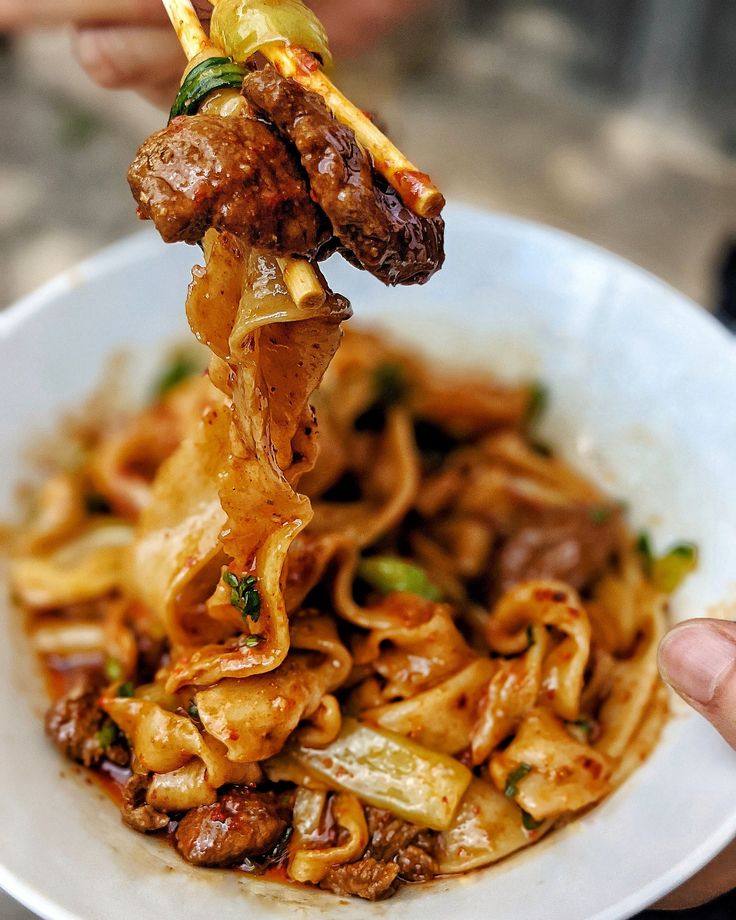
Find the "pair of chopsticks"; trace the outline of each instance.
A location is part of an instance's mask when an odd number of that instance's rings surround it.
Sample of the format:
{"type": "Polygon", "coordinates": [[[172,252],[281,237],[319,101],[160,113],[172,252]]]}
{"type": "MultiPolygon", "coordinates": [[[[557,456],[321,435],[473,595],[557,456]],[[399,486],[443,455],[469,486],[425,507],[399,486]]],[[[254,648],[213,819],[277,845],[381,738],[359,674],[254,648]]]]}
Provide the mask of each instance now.
{"type": "MultiPolygon", "coordinates": [[[[370,119],[336,88],[320,68],[316,59],[305,49],[286,44],[272,43],[260,48],[261,52],[283,76],[294,80],[308,90],[316,93],[323,99],[335,118],[353,130],[358,141],[370,154],[375,168],[392,185],[408,208],[423,217],[437,217],[444,206],[444,197],[428,176],[417,169],[373,123],[370,119]]],[[[162,0],[188,61],[209,51],[215,56],[224,54],[211,43],[190,0],[162,0]]],[[[304,307],[320,307],[324,302],[326,295],[314,267],[305,259],[281,258],[279,262],[286,286],[295,303],[304,307]]]]}

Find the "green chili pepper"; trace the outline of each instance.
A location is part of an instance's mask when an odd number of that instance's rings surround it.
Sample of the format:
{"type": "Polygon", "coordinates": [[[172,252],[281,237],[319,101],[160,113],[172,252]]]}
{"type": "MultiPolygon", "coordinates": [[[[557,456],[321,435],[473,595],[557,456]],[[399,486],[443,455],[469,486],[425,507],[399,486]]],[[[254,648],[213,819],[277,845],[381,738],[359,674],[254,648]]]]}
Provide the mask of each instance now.
{"type": "Polygon", "coordinates": [[[108,749],[116,742],[118,735],[118,730],[116,725],[112,721],[107,720],[96,734],[96,738],[100,746],[104,750],[108,749]]]}
{"type": "Polygon", "coordinates": [[[440,601],[443,593],[430,579],[422,568],[397,557],[396,556],[373,556],[362,559],[358,566],[357,575],[382,594],[388,594],[396,592],[405,592],[414,594],[431,601],[440,601]]]}
{"type": "Polygon", "coordinates": [[[178,92],[170,112],[169,121],[178,116],[195,114],[208,95],[216,90],[226,87],[240,88],[247,71],[245,67],[235,63],[230,57],[212,57],[195,66],[187,75],[178,92]]]}
{"type": "Polygon", "coordinates": [[[121,662],[114,658],[110,657],[105,660],[104,669],[105,676],[111,684],[121,680],[124,675],[123,668],[121,662]]]}

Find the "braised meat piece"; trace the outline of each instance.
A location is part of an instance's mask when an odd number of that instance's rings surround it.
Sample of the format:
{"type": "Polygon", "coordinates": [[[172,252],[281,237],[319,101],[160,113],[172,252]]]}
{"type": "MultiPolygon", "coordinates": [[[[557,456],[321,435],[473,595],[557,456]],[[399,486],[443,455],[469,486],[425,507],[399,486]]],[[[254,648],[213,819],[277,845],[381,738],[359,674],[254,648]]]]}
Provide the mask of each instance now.
{"type": "Polygon", "coordinates": [[[204,866],[224,866],[236,864],[245,857],[257,856],[270,852],[289,826],[289,815],[272,793],[260,793],[233,789],[220,797],[216,803],[200,807],[188,812],[180,822],[176,831],[176,840],[179,851],[188,862],[204,866]]]}
{"type": "Polygon", "coordinates": [[[150,782],[147,776],[139,774],[133,774],[123,787],[121,811],[124,822],[133,829],[142,833],[149,833],[165,829],[169,823],[169,816],[158,811],[146,802],[146,796],[150,782]]]}
{"type": "Polygon", "coordinates": [[[342,896],[356,896],[373,901],[384,899],[391,896],[399,885],[398,876],[399,869],[398,864],[381,862],[371,857],[364,857],[360,861],[331,868],[319,886],[342,896]]]}
{"type": "Polygon", "coordinates": [[[128,180],[142,218],[152,219],[165,242],[198,242],[210,227],[230,231],[244,238],[253,246],[283,254],[313,256],[329,234],[323,215],[311,200],[308,184],[297,162],[280,139],[263,123],[250,118],[196,115],[176,117],[167,127],[148,138],[140,148],[129,170],[128,180]]]}
{"type": "Polygon", "coordinates": [[[52,704],[47,713],[45,723],[47,733],[58,747],[69,759],[88,767],[96,766],[106,759],[124,767],[129,762],[129,752],[126,746],[116,739],[116,730],[106,714],[98,705],[98,696],[100,687],[87,680],[52,704]]]}
{"type": "Polygon", "coordinates": [[[433,834],[416,825],[403,820],[382,809],[367,806],[365,810],[370,838],[366,854],[384,862],[394,861],[399,869],[400,877],[408,881],[423,881],[433,878],[437,873],[437,864],[433,854],[435,838],[433,834]]]}
{"type": "Polygon", "coordinates": [[[499,575],[502,589],[506,589],[519,582],[532,579],[557,579],[568,583],[578,590],[588,586],[604,569],[616,551],[621,524],[619,511],[614,508],[592,510],[588,507],[535,510],[533,519],[521,523],[501,548],[499,559],[499,575]]]}
{"type": "Polygon", "coordinates": [[[310,182],[312,196],[329,218],[334,232],[350,259],[388,285],[425,283],[443,264],[444,223],[441,218],[429,219],[419,217],[405,207],[395,190],[373,171],[371,161],[358,144],[353,131],[336,120],[319,96],[307,91],[294,81],[281,77],[272,66],[268,65],[246,76],[242,90],[250,103],[274,125],[296,147],[310,182]]]}

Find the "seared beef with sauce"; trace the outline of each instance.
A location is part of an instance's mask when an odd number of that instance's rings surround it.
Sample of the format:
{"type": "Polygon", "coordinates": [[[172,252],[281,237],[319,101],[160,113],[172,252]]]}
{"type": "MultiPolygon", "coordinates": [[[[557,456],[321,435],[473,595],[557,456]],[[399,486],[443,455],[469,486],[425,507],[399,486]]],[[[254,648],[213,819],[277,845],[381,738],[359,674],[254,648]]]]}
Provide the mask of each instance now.
{"type": "Polygon", "coordinates": [[[280,76],[272,66],[248,74],[244,80],[243,91],[248,101],[280,131],[296,147],[309,180],[313,198],[328,216],[335,235],[350,258],[386,284],[416,284],[426,282],[443,264],[444,223],[441,218],[429,219],[417,216],[403,204],[397,192],[373,171],[371,161],[358,144],[353,131],[336,120],[320,97],[307,91],[294,81],[280,76]]]}
{"type": "Polygon", "coordinates": [[[47,733],[62,752],[70,759],[87,767],[96,766],[106,759],[123,766],[129,762],[129,752],[126,746],[116,741],[116,730],[106,714],[98,705],[100,685],[87,680],[53,703],[46,715],[45,725],[47,733]]]}
{"type": "Polygon", "coordinates": [[[133,774],[128,780],[123,788],[121,809],[123,820],[130,828],[142,833],[150,833],[165,829],[169,823],[168,815],[158,811],[146,802],[146,795],[151,781],[147,775],[133,774]]]}
{"type": "Polygon", "coordinates": [[[142,217],[152,219],[165,242],[198,242],[210,227],[229,231],[246,239],[252,246],[282,254],[313,256],[329,236],[327,222],[310,197],[308,184],[295,158],[267,126],[256,120],[240,116],[227,118],[210,115],[180,116],[144,142],[129,170],[128,180],[142,217]]]}
{"type": "Polygon", "coordinates": [[[533,579],[555,579],[567,582],[578,590],[583,589],[604,571],[618,547],[621,524],[620,510],[613,508],[598,509],[564,507],[559,508],[535,509],[528,521],[521,522],[502,546],[497,564],[502,589],[507,589],[522,581],[533,579]]]}
{"type": "Polygon", "coordinates": [[[399,884],[398,876],[399,868],[395,863],[381,862],[371,857],[364,857],[360,861],[336,866],[330,869],[320,884],[321,887],[341,896],[356,896],[373,901],[389,898],[395,891],[399,884]]]}
{"type": "Polygon", "coordinates": [[[262,855],[272,850],[288,827],[290,819],[289,810],[281,806],[273,793],[261,793],[234,789],[221,796],[216,803],[200,807],[188,812],[180,822],[176,831],[176,843],[181,854],[190,863],[203,866],[224,866],[236,864],[244,858],[262,855]]]}
{"type": "Polygon", "coordinates": [[[436,835],[418,826],[398,818],[387,811],[366,805],[365,812],[370,838],[366,854],[384,862],[394,862],[399,868],[399,875],[402,879],[410,881],[425,881],[437,875],[437,864],[433,854],[436,835]]]}

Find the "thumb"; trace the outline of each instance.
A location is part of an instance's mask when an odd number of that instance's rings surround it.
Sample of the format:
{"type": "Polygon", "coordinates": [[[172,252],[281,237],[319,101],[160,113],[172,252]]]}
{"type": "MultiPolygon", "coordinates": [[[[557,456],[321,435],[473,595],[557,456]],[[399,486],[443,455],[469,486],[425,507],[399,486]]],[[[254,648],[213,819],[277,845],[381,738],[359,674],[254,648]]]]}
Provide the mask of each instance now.
{"type": "Polygon", "coordinates": [[[659,666],[662,676],[679,695],[710,721],[730,745],[736,749],[736,623],[707,619],[685,621],[673,629],[662,640],[659,650],[659,666]]]}

